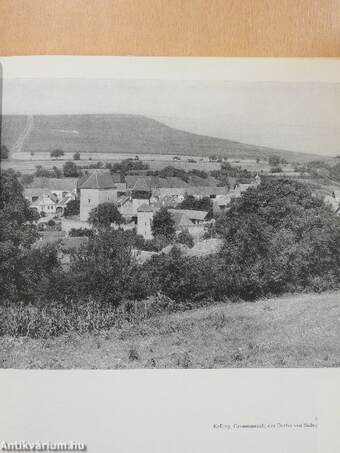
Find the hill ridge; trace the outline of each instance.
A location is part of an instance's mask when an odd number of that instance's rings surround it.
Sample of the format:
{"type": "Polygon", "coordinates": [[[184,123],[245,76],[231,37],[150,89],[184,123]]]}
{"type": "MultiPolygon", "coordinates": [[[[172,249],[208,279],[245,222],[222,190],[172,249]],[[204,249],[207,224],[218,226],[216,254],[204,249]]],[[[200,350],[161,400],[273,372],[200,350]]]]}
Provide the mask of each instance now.
{"type": "Polygon", "coordinates": [[[276,154],[289,161],[298,161],[302,162],[323,158],[315,154],[267,147],[206,135],[195,133],[172,127],[156,119],[140,114],[130,114],[122,113],[112,114],[108,113],[102,114],[66,114],[34,115],[3,115],[2,138],[2,143],[10,148],[15,145],[26,127],[28,117],[33,117],[34,124],[23,145],[23,151],[30,152],[50,151],[57,148],[61,148],[66,152],[101,152],[145,154],[164,154],[202,156],[218,155],[231,158],[264,158],[276,154]]]}

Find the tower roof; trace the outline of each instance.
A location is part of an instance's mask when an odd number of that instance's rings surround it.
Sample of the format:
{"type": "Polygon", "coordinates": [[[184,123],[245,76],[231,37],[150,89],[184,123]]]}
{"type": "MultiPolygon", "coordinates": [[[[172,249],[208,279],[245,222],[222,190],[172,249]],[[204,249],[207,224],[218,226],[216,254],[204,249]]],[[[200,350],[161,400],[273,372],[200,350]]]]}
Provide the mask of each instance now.
{"type": "Polygon", "coordinates": [[[96,170],[89,174],[79,179],[78,184],[79,189],[106,189],[113,188],[117,185],[112,176],[109,172],[101,172],[96,170]]]}

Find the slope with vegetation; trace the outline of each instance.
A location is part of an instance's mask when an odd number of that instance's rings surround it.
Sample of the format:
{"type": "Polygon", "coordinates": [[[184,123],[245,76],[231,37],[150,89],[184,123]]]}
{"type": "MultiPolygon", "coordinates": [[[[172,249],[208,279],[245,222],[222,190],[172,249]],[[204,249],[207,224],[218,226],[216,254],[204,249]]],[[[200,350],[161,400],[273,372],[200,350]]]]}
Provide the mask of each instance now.
{"type": "MultiPolygon", "coordinates": [[[[287,161],[295,161],[306,162],[318,157],[311,154],[280,150],[254,145],[250,145],[219,138],[195,134],[173,128],[153,119],[140,115],[104,114],[90,114],[88,115],[35,115],[33,128],[25,141],[23,151],[30,152],[50,152],[56,149],[61,149],[67,152],[93,153],[97,152],[145,154],[165,154],[230,157],[240,159],[246,159],[267,158],[274,154],[278,154],[287,161]]],[[[20,136],[26,121],[25,116],[5,115],[3,119],[2,139],[4,144],[8,146],[10,150],[20,136]]]]}
{"type": "Polygon", "coordinates": [[[236,304],[213,304],[207,307],[179,313],[158,315],[148,318],[141,317],[129,323],[125,322],[106,330],[95,330],[90,333],[79,334],[70,332],[55,338],[41,339],[4,337],[0,338],[0,366],[7,368],[44,368],[61,369],[88,368],[99,369],[132,368],[204,368],[249,367],[340,367],[340,361],[340,315],[339,292],[318,295],[309,294],[262,300],[256,303],[244,302],[236,304]]]}

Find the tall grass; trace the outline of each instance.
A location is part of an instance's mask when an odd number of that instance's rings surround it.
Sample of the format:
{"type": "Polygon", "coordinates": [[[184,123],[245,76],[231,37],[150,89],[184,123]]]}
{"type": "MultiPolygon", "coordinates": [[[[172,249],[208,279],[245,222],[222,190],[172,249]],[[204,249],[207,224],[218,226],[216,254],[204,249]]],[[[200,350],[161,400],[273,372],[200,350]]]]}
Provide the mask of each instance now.
{"type": "Polygon", "coordinates": [[[114,326],[119,327],[126,322],[132,322],[148,318],[154,315],[176,310],[172,300],[161,294],[143,301],[129,301],[122,303],[118,307],[105,303],[100,303],[92,299],[81,302],[77,301],[71,301],[67,304],[56,302],[34,304],[14,303],[6,302],[0,306],[0,336],[8,335],[16,337],[27,336],[33,338],[46,338],[58,336],[73,331],[78,333],[93,332],[110,329],[114,326]]]}

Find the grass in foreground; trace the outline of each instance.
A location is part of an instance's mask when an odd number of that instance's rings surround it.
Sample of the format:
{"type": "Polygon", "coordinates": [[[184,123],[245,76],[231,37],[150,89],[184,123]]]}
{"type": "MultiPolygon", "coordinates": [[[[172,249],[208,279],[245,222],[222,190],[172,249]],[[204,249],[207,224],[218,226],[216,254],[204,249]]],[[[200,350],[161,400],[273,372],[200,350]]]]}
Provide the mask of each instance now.
{"type": "Polygon", "coordinates": [[[200,309],[168,315],[163,315],[96,334],[68,334],[56,338],[40,339],[4,337],[0,338],[0,366],[4,368],[39,368],[62,369],[81,368],[92,369],[149,368],[220,368],[245,367],[340,367],[340,291],[331,293],[288,296],[251,303],[247,302],[236,304],[218,304],[200,309]]]}

